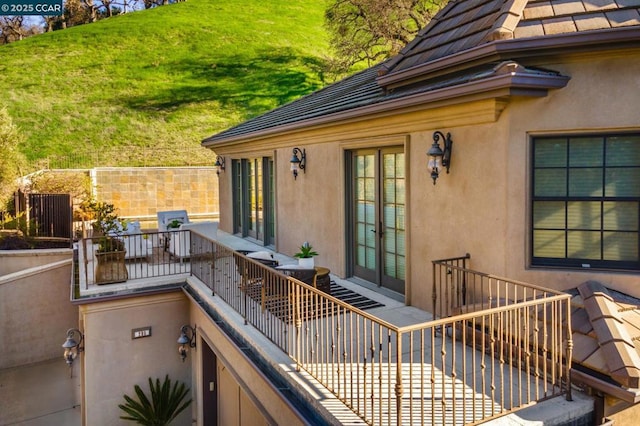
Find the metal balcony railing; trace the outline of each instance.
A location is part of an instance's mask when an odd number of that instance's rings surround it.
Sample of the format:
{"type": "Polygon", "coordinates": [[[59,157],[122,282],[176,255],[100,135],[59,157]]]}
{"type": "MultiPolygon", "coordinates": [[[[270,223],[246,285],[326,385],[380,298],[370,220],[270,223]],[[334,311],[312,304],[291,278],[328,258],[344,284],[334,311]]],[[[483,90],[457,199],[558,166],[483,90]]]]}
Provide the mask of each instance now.
{"type": "Polygon", "coordinates": [[[188,259],[190,250],[190,232],[186,230],[176,230],[168,232],[148,232],[137,234],[127,234],[111,237],[100,236],[81,239],[78,244],[79,252],[79,267],[80,281],[83,285],[83,290],[87,290],[89,286],[107,284],[190,273],[190,263],[188,259]]]}
{"type": "Polygon", "coordinates": [[[572,346],[569,327],[569,295],[472,271],[465,267],[469,256],[434,262],[434,311],[436,319],[426,323],[404,327],[395,326],[214,241],[192,233],[191,242],[191,271],[218,296],[240,313],[247,323],[259,330],[294,360],[298,369],[304,369],[369,424],[474,424],[507,414],[544,399],[563,394],[570,398],[569,372],[572,346]]]}

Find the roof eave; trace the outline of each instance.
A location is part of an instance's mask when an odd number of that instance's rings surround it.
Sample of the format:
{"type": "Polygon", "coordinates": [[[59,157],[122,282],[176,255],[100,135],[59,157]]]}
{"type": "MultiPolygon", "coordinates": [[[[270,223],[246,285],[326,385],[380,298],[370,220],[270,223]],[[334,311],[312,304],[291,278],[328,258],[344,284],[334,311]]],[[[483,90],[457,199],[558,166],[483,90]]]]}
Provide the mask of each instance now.
{"type": "Polygon", "coordinates": [[[465,69],[484,63],[501,60],[548,55],[552,53],[586,50],[595,50],[599,48],[617,48],[623,45],[631,45],[640,46],[640,27],[624,27],[615,29],[588,31],[575,33],[568,33],[535,37],[493,41],[486,44],[435,60],[401,71],[388,73],[377,78],[378,84],[389,89],[429,78],[447,71],[465,69]]]}
{"type": "Polygon", "coordinates": [[[414,108],[445,101],[454,101],[448,103],[458,103],[464,97],[475,96],[475,99],[508,96],[512,95],[523,96],[542,97],[547,95],[548,90],[565,87],[570,78],[562,75],[532,74],[515,72],[496,75],[458,85],[403,97],[358,108],[273,127],[259,131],[226,137],[213,136],[202,141],[202,147],[218,147],[262,139],[272,136],[307,129],[339,124],[351,121],[357,121],[373,115],[386,114],[395,111],[414,108]]]}

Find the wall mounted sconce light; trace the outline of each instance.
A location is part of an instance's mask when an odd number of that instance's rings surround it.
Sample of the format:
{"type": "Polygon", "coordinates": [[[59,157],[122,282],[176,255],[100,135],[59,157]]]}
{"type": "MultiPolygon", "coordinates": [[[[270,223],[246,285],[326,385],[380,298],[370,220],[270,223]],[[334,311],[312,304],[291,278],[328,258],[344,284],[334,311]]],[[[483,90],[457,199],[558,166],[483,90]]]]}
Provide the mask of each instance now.
{"type": "Polygon", "coordinates": [[[64,358],[67,364],[71,367],[77,355],[85,349],[82,345],[84,338],[83,333],[79,330],[75,328],[72,328],[67,331],[67,336],[65,342],[61,345],[64,349],[64,358]],[[77,335],[79,339],[78,341],[73,337],[77,335]]]}
{"type": "Polygon", "coordinates": [[[220,156],[217,156],[214,165],[216,168],[216,174],[219,175],[220,173],[220,171],[224,171],[225,169],[225,161],[224,157],[220,156]]]}
{"type": "Polygon", "coordinates": [[[301,170],[306,173],[305,169],[306,163],[306,150],[304,149],[301,150],[297,147],[293,149],[293,153],[292,157],[290,161],[291,165],[291,170],[294,177],[294,181],[296,178],[297,180],[298,170],[301,170]],[[302,155],[299,157],[298,155],[302,155]]]}
{"type": "Polygon", "coordinates": [[[178,350],[179,353],[183,362],[185,361],[189,348],[196,348],[196,329],[188,325],[183,325],[181,328],[181,333],[177,341],[179,345],[178,350]]]}
{"type": "Polygon", "coordinates": [[[429,159],[428,162],[428,171],[430,172],[433,183],[435,185],[442,168],[446,168],[447,173],[449,173],[449,169],[451,162],[452,144],[451,135],[449,132],[446,136],[441,132],[436,130],[433,135],[433,139],[434,141],[427,153],[429,159]],[[441,138],[443,140],[444,150],[440,148],[439,142],[441,138]]]}

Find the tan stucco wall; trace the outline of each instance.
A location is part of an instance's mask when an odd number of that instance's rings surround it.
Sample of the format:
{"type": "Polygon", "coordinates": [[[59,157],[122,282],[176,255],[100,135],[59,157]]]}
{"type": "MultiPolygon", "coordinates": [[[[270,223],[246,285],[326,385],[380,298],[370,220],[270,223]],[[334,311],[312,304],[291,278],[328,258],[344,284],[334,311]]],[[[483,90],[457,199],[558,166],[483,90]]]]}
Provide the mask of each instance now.
{"type": "MultiPolygon", "coordinates": [[[[421,110],[417,107],[330,126],[318,127],[255,140],[243,145],[233,144],[216,146],[216,153],[233,158],[249,158],[262,155],[274,155],[276,163],[276,181],[277,215],[276,249],[291,255],[302,241],[308,240],[320,254],[316,262],[328,266],[335,275],[346,276],[344,200],[344,151],[361,147],[391,146],[405,143],[408,177],[407,188],[407,302],[421,308],[431,310],[432,260],[471,254],[470,267],[476,270],[561,290],[571,288],[589,279],[596,279],[615,289],[640,297],[637,273],[539,269],[530,269],[528,264],[529,142],[530,135],[560,132],[603,132],[640,129],[640,51],[609,54],[604,53],[576,55],[559,63],[556,57],[533,65],[559,71],[572,78],[565,88],[550,91],[546,97],[507,97],[505,93],[491,100],[472,100],[456,105],[445,101],[421,110]],[[432,136],[435,130],[451,133],[454,144],[450,174],[443,173],[434,187],[426,168],[426,153],[433,141],[432,136]],[[306,149],[308,169],[294,180],[288,167],[293,146],[306,149]]],[[[231,181],[225,175],[220,203],[226,207],[221,212],[221,229],[231,231],[231,181]]]]}
{"type": "Polygon", "coordinates": [[[286,219],[277,221],[276,236],[278,251],[290,256],[294,255],[305,240],[320,254],[315,259],[316,265],[334,265],[335,273],[341,273],[337,265],[341,265],[345,250],[344,243],[340,244],[344,237],[344,185],[339,184],[344,178],[339,169],[330,166],[342,164],[342,152],[332,144],[314,144],[306,146],[306,166],[304,172],[300,171],[295,181],[290,169],[291,165],[292,148],[281,148],[276,151],[276,189],[276,217],[286,219]],[[322,220],[317,220],[318,212],[322,212],[322,220]],[[325,182],[318,186],[317,182],[325,182]]]}
{"type": "Polygon", "coordinates": [[[22,425],[65,426],[79,426],[81,393],[80,378],[76,375],[70,377],[69,370],[62,356],[58,355],[50,360],[12,368],[0,369],[0,425],[22,425]]]}
{"type": "Polygon", "coordinates": [[[495,160],[492,141],[506,139],[505,131],[492,123],[463,127],[445,127],[441,130],[451,133],[453,141],[453,155],[449,174],[441,174],[434,186],[426,168],[426,152],[433,142],[432,131],[413,134],[411,149],[411,191],[407,195],[411,202],[411,212],[409,231],[411,237],[409,250],[411,266],[408,294],[412,304],[426,310],[431,310],[432,298],[431,280],[432,274],[432,260],[462,256],[468,253],[472,256],[471,265],[475,270],[496,272],[504,267],[506,244],[506,231],[503,226],[509,213],[505,200],[503,172],[499,167],[492,170],[490,166],[495,160]]]}
{"type": "Polygon", "coordinates": [[[71,259],[72,253],[71,249],[40,249],[36,250],[0,250],[0,277],[4,275],[19,271],[60,261],[60,260],[71,259]]]}
{"type": "Polygon", "coordinates": [[[3,347],[0,359],[0,369],[30,364],[57,358],[63,363],[61,346],[65,339],[67,330],[77,326],[77,308],[70,303],[71,251],[67,250],[67,259],[9,274],[0,277],[0,341],[3,347]]]}
{"type": "Polygon", "coordinates": [[[604,417],[611,422],[607,425],[617,426],[634,425],[638,423],[638,419],[640,416],[640,404],[631,404],[620,400],[610,396],[604,396],[604,417]]]}
{"type": "MultiPolygon", "coordinates": [[[[85,425],[127,425],[131,423],[119,419],[121,412],[117,405],[124,402],[123,394],[134,396],[134,385],[138,384],[148,393],[148,378],[164,380],[166,373],[172,381],[179,380],[186,383],[188,387],[193,388],[191,380],[191,367],[189,362],[182,362],[178,354],[176,341],[180,333],[181,326],[189,323],[189,306],[186,298],[180,289],[173,292],[153,296],[137,297],[83,305],[80,308],[80,319],[81,327],[85,334],[85,353],[80,356],[83,372],[84,386],[83,416],[85,425]],[[152,326],[152,336],[132,340],[132,329],[152,326]]],[[[176,425],[191,425],[192,414],[190,410],[185,410],[177,420],[176,425]]],[[[197,406],[193,403],[193,410],[197,406]]]]}
{"type": "Polygon", "coordinates": [[[218,180],[215,167],[186,167],[180,168],[172,167],[140,168],[133,167],[129,168],[97,168],[90,171],[96,197],[99,201],[111,202],[118,208],[120,216],[138,218],[147,216],[154,220],[158,211],[175,210],[187,210],[191,219],[204,218],[208,219],[215,218],[219,210],[218,197],[218,180]]]}

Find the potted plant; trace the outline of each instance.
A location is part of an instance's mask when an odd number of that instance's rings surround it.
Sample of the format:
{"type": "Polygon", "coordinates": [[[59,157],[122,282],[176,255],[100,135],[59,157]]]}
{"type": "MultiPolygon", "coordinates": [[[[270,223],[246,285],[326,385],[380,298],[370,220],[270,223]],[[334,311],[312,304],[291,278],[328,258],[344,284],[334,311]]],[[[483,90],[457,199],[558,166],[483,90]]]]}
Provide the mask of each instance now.
{"type": "Polygon", "coordinates": [[[180,227],[183,223],[181,220],[177,219],[174,219],[170,221],[166,226],[168,230],[179,229],[180,227]]]}
{"type": "Polygon", "coordinates": [[[313,257],[318,255],[318,254],[308,242],[304,242],[301,246],[298,252],[294,254],[294,257],[298,258],[299,265],[310,269],[314,268],[314,261],[313,257]]]}
{"type": "Polygon", "coordinates": [[[113,204],[104,202],[97,202],[93,200],[88,202],[88,209],[93,213],[94,219],[93,227],[94,231],[94,235],[98,235],[97,242],[97,248],[96,253],[97,264],[95,274],[96,284],[102,284],[114,283],[127,281],[128,277],[128,272],[126,268],[125,259],[126,250],[122,236],[127,227],[126,222],[118,217],[117,210],[113,204]]]}

